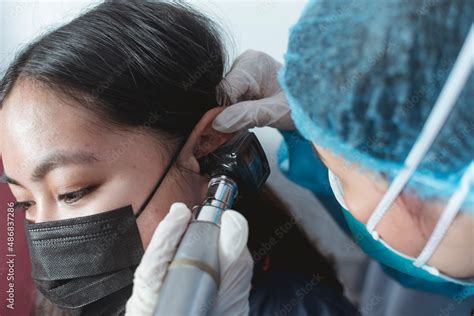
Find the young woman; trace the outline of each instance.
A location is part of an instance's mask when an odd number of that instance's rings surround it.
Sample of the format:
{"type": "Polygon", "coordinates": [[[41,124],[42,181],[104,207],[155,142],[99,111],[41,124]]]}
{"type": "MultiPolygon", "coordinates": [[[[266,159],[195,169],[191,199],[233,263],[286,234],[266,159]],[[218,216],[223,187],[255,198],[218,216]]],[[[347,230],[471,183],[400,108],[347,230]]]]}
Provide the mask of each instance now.
{"type": "MultiPolygon", "coordinates": [[[[206,193],[208,178],[200,172],[197,159],[213,151],[231,136],[217,132],[210,127],[225,99],[222,79],[225,71],[225,51],[217,28],[208,18],[184,5],[158,2],[142,3],[103,3],[65,25],[33,42],[12,62],[0,84],[0,147],[5,173],[4,178],[18,201],[16,207],[26,212],[26,226],[35,281],[40,292],[54,304],[75,314],[96,315],[121,315],[133,286],[131,277],[155,229],[175,201],[183,202],[190,207],[201,203],[206,193]],[[142,212],[135,222],[133,215],[142,212]]],[[[333,314],[355,314],[354,308],[342,297],[342,289],[329,262],[313,247],[274,194],[266,188],[260,195],[243,199],[235,208],[246,215],[250,226],[249,248],[255,261],[250,307],[252,314],[313,314],[325,310],[333,314]],[[297,291],[309,283],[313,285],[302,298],[297,291]],[[278,239],[271,247],[264,247],[270,238],[278,239]],[[262,211],[244,213],[257,207],[262,211]]]]}

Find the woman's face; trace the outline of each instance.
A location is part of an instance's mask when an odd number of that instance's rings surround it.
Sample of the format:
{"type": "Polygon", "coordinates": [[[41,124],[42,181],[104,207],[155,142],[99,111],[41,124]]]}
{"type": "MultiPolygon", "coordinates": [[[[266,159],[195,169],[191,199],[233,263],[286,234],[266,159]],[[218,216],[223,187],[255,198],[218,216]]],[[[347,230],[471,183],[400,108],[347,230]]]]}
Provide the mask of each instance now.
{"type": "MultiPolygon", "coordinates": [[[[433,201],[421,201],[415,197],[403,194],[398,197],[379,223],[376,229],[385,242],[395,249],[403,253],[415,258],[419,255],[426,244],[446,204],[433,201]]],[[[366,223],[370,216],[388,189],[389,183],[381,177],[360,168],[354,164],[350,164],[341,157],[335,155],[330,151],[314,143],[315,148],[324,164],[339,178],[344,191],[344,201],[352,214],[359,222],[366,223]]],[[[448,275],[461,278],[474,276],[474,219],[468,215],[460,213],[451,225],[446,235],[429,261],[428,264],[437,268],[448,275]]]]}
{"type": "MultiPolygon", "coordinates": [[[[134,129],[129,131],[104,128],[92,113],[54,93],[26,80],[18,82],[5,101],[0,114],[0,148],[5,174],[12,179],[9,185],[14,196],[20,202],[25,202],[26,216],[30,222],[41,222],[64,219],[100,213],[131,204],[136,212],[148,196],[169,163],[176,145],[166,147],[157,140],[156,136],[134,129]]],[[[183,171],[173,167],[144,211],[138,218],[137,222],[143,243],[146,248],[156,226],[166,214],[173,202],[180,201],[192,206],[201,202],[206,188],[205,179],[197,174],[199,170],[183,171]]],[[[180,157],[193,156],[192,152],[183,152],[180,157]]]]}

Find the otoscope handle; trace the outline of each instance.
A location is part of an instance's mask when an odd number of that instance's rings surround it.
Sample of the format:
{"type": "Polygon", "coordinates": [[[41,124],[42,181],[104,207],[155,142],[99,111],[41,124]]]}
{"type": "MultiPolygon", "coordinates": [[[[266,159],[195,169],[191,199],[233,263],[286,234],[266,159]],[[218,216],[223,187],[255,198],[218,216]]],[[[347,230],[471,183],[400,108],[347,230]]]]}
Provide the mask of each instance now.
{"type": "Polygon", "coordinates": [[[183,238],[172,263],[170,265],[162,287],[160,293],[157,305],[154,312],[154,316],[167,316],[206,315],[210,314],[216,299],[219,283],[220,274],[218,250],[218,245],[220,229],[219,225],[206,221],[200,221],[196,220],[191,223],[183,238]]]}

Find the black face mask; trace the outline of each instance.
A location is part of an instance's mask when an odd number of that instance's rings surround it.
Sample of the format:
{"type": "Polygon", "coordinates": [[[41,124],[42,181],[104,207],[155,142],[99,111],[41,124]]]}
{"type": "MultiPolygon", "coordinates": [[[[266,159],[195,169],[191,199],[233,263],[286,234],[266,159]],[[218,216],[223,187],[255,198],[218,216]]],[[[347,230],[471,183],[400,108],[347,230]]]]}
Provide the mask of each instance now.
{"type": "Polygon", "coordinates": [[[75,315],[123,315],[126,302],[132,293],[134,272],[139,263],[144,252],[136,221],[136,219],[146,207],[170,170],[183,146],[184,141],[165,170],[162,176],[135,216],[131,205],[123,207],[110,211],[92,215],[62,220],[45,222],[35,224],[29,223],[25,220],[25,227],[32,265],[32,276],[39,291],[54,304],[62,308],[67,309],[75,315]]]}
{"type": "Polygon", "coordinates": [[[101,307],[107,307],[107,313],[102,314],[110,314],[111,310],[122,305],[125,294],[131,293],[134,272],[144,252],[132,207],[127,206],[118,209],[89,216],[32,224],[26,224],[27,237],[32,265],[32,276],[39,291],[54,304],[62,308],[74,310],[74,314],[88,314],[100,315],[103,313],[94,313],[89,305],[99,300],[107,299],[107,306],[101,301],[101,307]]]}

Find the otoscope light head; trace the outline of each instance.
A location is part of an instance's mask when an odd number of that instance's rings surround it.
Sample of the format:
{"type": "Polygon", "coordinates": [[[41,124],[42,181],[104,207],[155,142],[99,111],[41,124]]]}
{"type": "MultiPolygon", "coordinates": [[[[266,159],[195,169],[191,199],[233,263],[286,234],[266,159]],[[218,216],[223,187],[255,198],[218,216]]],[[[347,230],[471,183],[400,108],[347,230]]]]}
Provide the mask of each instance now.
{"type": "Polygon", "coordinates": [[[270,173],[270,168],[265,154],[262,147],[254,133],[245,131],[236,135],[213,152],[199,160],[201,171],[210,175],[212,178],[222,176],[227,176],[236,182],[240,193],[246,194],[252,192],[257,192],[266,181],[270,173]]]}

